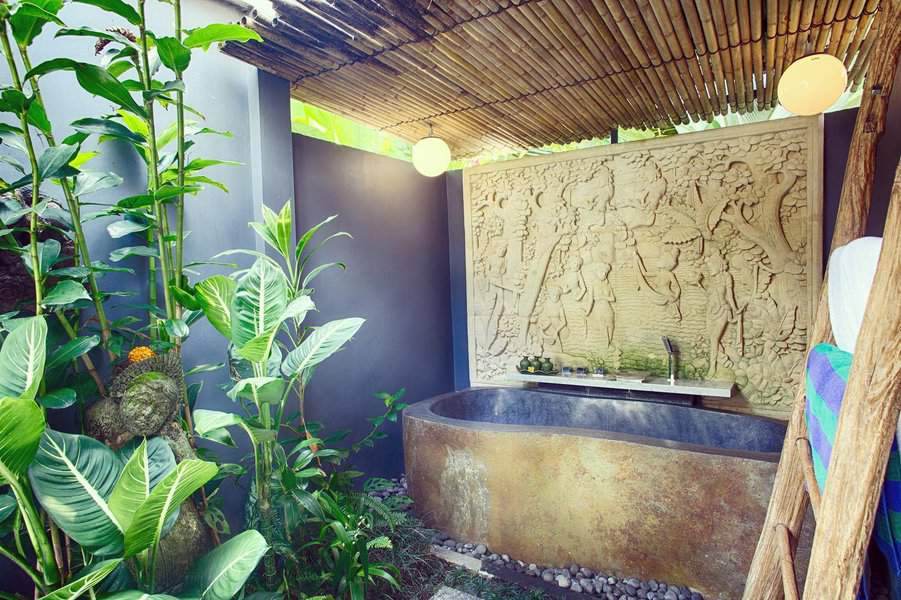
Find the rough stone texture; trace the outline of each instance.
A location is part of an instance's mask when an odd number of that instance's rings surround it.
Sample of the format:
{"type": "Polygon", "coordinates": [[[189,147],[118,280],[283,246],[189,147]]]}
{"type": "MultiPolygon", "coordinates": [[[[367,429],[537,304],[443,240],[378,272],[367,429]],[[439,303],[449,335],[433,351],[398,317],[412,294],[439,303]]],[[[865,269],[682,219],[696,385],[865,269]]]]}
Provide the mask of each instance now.
{"type": "Polygon", "coordinates": [[[567,565],[575,563],[597,570],[677,582],[697,589],[709,598],[733,599],[740,596],[770,495],[778,454],[725,450],[686,443],[593,430],[459,421],[435,415],[428,408],[433,400],[409,408],[404,417],[407,477],[416,508],[426,523],[462,540],[485,544],[495,552],[503,551],[520,560],[538,564],[567,565]]]}
{"type": "Polygon", "coordinates": [[[451,588],[444,586],[442,586],[438,591],[430,600],[479,600],[479,598],[470,594],[451,588]]]}
{"type": "MultiPolygon", "coordinates": [[[[183,429],[175,420],[178,410],[185,398],[183,374],[179,357],[168,353],[129,365],[116,375],[110,385],[110,397],[102,399],[90,406],[86,413],[86,433],[114,448],[120,447],[135,436],[159,436],[167,441],[178,462],[197,457],[183,429]]],[[[195,560],[213,548],[210,530],[191,499],[181,505],[178,519],[161,543],[157,574],[158,586],[164,589],[181,582],[187,570],[195,560]]]]}
{"type": "Polygon", "coordinates": [[[470,378],[473,383],[500,384],[525,355],[547,356],[560,365],[667,373],[667,357],[660,336],[669,336],[679,349],[679,378],[735,381],[740,396],[717,404],[770,415],[788,415],[804,357],[807,329],[818,298],[821,269],[822,139],[817,118],[776,121],[645,141],[642,145],[616,144],[580,151],[481,165],[464,171],[470,378]]]}
{"type": "Polygon", "coordinates": [[[173,415],[179,401],[179,392],[177,382],[167,375],[157,372],[148,372],[140,375],[131,381],[126,390],[120,403],[124,425],[128,431],[136,435],[151,435],[158,431],[173,415]]]}

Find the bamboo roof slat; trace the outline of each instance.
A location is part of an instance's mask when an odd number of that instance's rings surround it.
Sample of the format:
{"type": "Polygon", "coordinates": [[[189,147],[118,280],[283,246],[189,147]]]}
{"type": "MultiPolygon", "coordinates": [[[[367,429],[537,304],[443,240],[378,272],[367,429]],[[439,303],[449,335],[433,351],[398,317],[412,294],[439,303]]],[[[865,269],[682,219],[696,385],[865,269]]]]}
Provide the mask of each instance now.
{"type": "Polygon", "coordinates": [[[776,91],[781,75],[792,61],[810,52],[830,52],[849,68],[849,86],[859,85],[867,69],[881,0],[376,0],[256,0],[271,5],[272,11],[257,11],[248,2],[243,22],[263,37],[263,43],[224,44],[223,51],[292,83],[292,96],[413,141],[426,134],[430,125],[450,144],[456,156],[469,156],[491,149],[519,150],[551,143],[568,143],[606,134],[616,127],[654,128],[772,107],[778,102],[776,91]]]}

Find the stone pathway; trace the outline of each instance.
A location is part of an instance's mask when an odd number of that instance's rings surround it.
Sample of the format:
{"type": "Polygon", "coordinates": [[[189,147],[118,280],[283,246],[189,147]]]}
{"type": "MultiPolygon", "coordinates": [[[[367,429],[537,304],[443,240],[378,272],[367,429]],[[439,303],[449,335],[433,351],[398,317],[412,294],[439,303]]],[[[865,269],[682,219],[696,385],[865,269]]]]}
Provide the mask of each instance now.
{"type": "Polygon", "coordinates": [[[431,599],[432,600],[480,600],[477,597],[443,585],[431,599]]]}

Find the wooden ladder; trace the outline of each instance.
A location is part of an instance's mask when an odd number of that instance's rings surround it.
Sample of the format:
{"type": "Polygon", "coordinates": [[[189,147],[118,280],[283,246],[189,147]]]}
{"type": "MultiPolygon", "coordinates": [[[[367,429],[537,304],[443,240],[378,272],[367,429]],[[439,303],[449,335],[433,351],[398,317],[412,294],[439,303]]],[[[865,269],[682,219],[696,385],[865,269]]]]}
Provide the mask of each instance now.
{"type": "MultiPolygon", "coordinates": [[[[895,435],[901,404],[901,163],[894,180],[881,254],[858,341],[834,440],[827,484],[821,499],[815,478],[805,419],[805,387],[802,380],[796,395],[767,514],[747,580],[743,600],[801,599],[795,575],[794,551],[809,502],[817,524],[803,595],[804,600],[854,600],[859,585],[892,441],[895,435]]],[[[864,235],[870,206],[877,144],[884,130],[889,97],[893,86],[901,43],[901,0],[882,0],[875,26],[879,26],[850,147],[832,245],[833,249],[864,235]]],[[[808,334],[808,351],[817,343],[832,340],[824,281],[814,324],[808,334]]]]}

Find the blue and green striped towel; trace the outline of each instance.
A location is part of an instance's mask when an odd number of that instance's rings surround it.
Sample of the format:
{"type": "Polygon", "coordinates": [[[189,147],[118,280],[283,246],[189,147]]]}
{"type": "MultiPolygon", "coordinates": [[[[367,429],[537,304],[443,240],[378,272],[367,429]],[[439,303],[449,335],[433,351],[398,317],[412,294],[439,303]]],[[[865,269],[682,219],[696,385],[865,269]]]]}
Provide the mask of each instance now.
{"type": "MultiPolygon", "coordinates": [[[[840,410],[852,362],[852,355],[830,344],[821,343],[815,346],[808,357],[806,384],[806,421],[812,450],[814,469],[819,489],[824,490],[840,410]]],[[[896,582],[901,574],[901,486],[901,459],[897,443],[893,439],[884,485],[875,520],[874,534],[876,545],[885,557],[892,575],[892,598],[901,598],[901,590],[896,582]]],[[[867,586],[865,581],[859,597],[867,598],[867,586]]]]}

